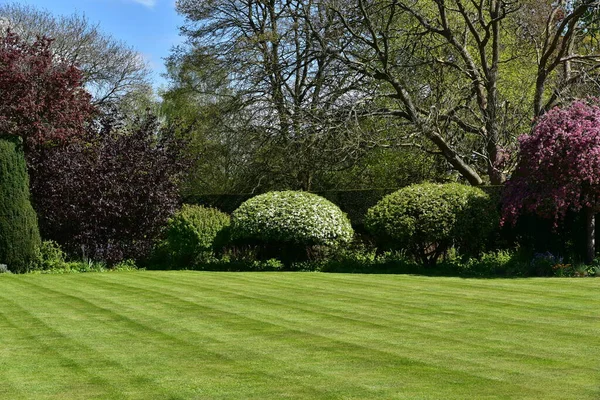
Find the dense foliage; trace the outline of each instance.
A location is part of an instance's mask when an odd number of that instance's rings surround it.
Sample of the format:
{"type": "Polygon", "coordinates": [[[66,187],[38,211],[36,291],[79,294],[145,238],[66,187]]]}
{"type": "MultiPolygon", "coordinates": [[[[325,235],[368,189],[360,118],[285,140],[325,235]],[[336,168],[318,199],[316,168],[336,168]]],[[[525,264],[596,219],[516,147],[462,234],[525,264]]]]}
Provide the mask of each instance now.
{"type": "Polygon", "coordinates": [[[534,213],[552,220],[556,228],[569,212],[584,210],[586,215],[586,261],[590,264],[595,256],[595,214],[600,208],[600,107],[597,99],[590,98],[586,100],[579,100],[564,108],[555,108],[540,118],[531,134],[520,137],[521,158],[516,172],[507,185],[503,206],[503,220],[514,224],[519,216],[528,213],[534,213]]]}
{"type": "Polygon", "coordinates": [[[347,217],[338,207],[329,201],[319,196],[305,192],[287,191],[271,192],[251,198],[242,204],[232,215],[232,238],[237,239],[248,239],[267,243],[274,242],[295,244],[300,246],[321,245],[334,245],[350,242],[353,236],[353,230],[347,217]]]}
{"type": "Polygon", "coordinates": [[[27,172],[21,139],[13,136],[7,137],[0,137],[0,264],[7,265],[12,272],[25,272],[33,260],[40,242],[40,238],[36,215],[29,200],[29,189],[27,172]]]}
{"type": "Polygon", "coordinates": [[[531,134],[519,137],[521,156],[517,171],[507,184],[503,204],[503,221],[514,222],[521,213],[534,212],[557,222],[563,218],[569,209],[578,210],[588,207],[598,209],[600,195],[600,107],[596,99],[576,101],[566,108],[555,108],[540,118],[531,134]]]}
{"type": "Polygon", "coordinates": [[[166,240],[162,242],[158,250],[161,261],[165,262],[177,268],[183,268],[192,264],[204,255],[211,255],[217,236],[230,224],[230,216],[216,209],[195,205],[190,205],[186,204],[169,220],[166,235],[166,240]]]}
{"type": "Polygon", "coordinates": [[[453,246],[462,253],[468,255],[476,254],[483,250],[486,240],[497,224],[496,205],[485,192],[480,189],[459,184],[418,184],[404,188],[384,197],[377,205],[368,210],[366,221],[367,227],[384,247],[403,250],[425,264],[435,264],[439,258],[453,246]]]}
{"type": "Polygon", "coordinates": [[[36,154],[33,164],[34,176],[32,187],[40,220],[41,229],[45,237],[58,241],[69,253],[82,253],[89,257],[114,263],[125,258],[139,259],[148,254],[153,242],[178,205],[177,178],[185,166],[179,156],[180,143],[171,139],[169,135],[160,132],[155,117],[149,116],[134,127],[121,128],[118,120],[106,119],[99,130],[89,130],[82,139],[63,146],[48,148],[36,154]]]}
{"type": "Polygon", "coordinates": [[[26,147],[36,146],[44,143],[60,141],[81,135],[93,109],[89,95],[82,86],[82,74],[74,65],[62,62],[54,57],[51,51],[51,40],[42,38],[30,44],[20,40],[19,36],[9,31],[0,34],[0,107],[0,131],[4,135],[13,135],[23,137],[26,147]]]}

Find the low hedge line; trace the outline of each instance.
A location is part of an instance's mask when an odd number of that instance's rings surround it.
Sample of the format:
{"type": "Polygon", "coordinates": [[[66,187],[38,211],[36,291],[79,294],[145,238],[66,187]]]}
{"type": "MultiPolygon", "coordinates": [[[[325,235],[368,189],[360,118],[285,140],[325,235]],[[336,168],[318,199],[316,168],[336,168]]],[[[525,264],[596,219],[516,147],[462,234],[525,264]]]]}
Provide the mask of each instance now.
{"type": "MultiPolygon", "coordinates": [[[[350,190],[311,192],[324,198],[335,204],[347,215],[356,231],[361,232],[365,232],[364,226],[365,216],[369,208],[373,206],[385,196],[397,190],[398,189],[370,189],[366,190],[350,190]]],[[[243,202],[257,195],[253,194],[209,194],[205,195],[190,196],[183,199],[186,204],[196,204],[216,208],[226,213],[232,214],[243,202]]]]}
{"type": "MultiPolygon", "coordinates": [[[[386,195],[367,211],[361,220],[370,235],[355,235],[347,215],[331,201],[312,193],[288,191],[267,193],[249,198],[230,215],[214,208],[196,205],[185,205],[170,220],[162,240],[155,244],[153,259],[138,265],[146,268],[242,271],[273,271],[277,270],[376,273],[412,273],[463,276],[594,276],[600,274],[600,262],[585,266],[574,256],[581,245],[576,236],[583,231],[581,217],[574,213],[561,229],[553,231],[549,222],[525,216],[517,226],[500,229],[498,219],[501,195],[500,188],[478,188],[457,184],[421,184],[410,186],[386,195]]],[[[46,273],[103,270],[103,264],[93,265],[88,262],[68,262],[59,247],[48,241],[42,248],[32,268],[46,273]]],[[[354,198],[355,210],[365,207],[366,201],[361,203],[354,198]]],[[[132,269],[134,265],[126,264],[118,268],[132,269]]],[[[369,203],[375,196],[371,190],[369,203]]],[[[230,196],[228,204],[235,204],[230,196]]]]}
{"type": "MultiPolygon", "coordinates": [[[[494,250],[518,247],[526,249],[531,253],[541,253],[550,251],[561,255],[565,258],[580,261],[579,255],[583,254],[585,245],[584,236],[585,230],[584,219],[577,213],[570,213],[562,226],[556,228],[552,226],[552,222],[536,216],[523,216],[515,226],[505,226],[497,230],[488,250],[494,250]]],[[[329,200],[345,212],[350,220],[355,231],[367,241],[371,241],[371,236],[365,226],[365,218],[367,211],[384,197],[398,189],[383,188],[385,189],[355,190],[319,192],[315,193],[329,200]]],[[[185,203],[200,204],[206,206],[213,207],[230,214],[245,201],[255,196],[254,194],[220,194],[216,195],[204,195],[185,198],[185,203]]],[[[502,195],[502,186],[483,186],[478,188],[482,190],[498,205],[499,211],[502,195]]],[[[600,240],[600,230],[597,230],[597,240],[600,240]]]]}

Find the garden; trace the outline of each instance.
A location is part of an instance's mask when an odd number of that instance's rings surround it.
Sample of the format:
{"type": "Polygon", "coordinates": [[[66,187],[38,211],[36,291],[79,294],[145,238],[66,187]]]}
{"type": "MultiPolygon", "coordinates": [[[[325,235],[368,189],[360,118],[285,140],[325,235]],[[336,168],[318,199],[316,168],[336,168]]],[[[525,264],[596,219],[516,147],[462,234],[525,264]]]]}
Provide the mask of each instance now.
{"type": "Polygon", "coordinates": [[[595,97],[600,79],[600,5],[590,0],[538,4],[534,1],[421,2],[275,2],[271,9],[263,2],[177,0],[176,9],[186,19],[181,33],[187,40],[166,59],[168,86],[154,92],[139,54],[76,14],[60,17],[15,3],[0,6],[0,332],[0,398],[46,399],[97,398],[240,399],[256,398],[357,399],[498,398],[591,399],[600,397],[599,281],[596,216],[600,210],[600,98],[595,97]]]}

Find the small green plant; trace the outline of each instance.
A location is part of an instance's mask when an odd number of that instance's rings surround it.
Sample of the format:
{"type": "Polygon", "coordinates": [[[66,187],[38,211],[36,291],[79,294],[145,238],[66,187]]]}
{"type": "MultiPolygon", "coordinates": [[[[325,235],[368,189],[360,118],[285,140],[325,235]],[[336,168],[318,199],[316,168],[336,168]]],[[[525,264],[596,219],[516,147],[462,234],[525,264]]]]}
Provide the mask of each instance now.
{"type": "Polygon", "coordinates": [[[472,258],[467,260],[461,264],[460,269],[461,273],[473,276],[497,276],[506,275],[508,271],[512,270],[513,271],[520,269],[515,267],[515,253],[508,250],[498,250],[500,251],[484,253],[478,258],[472,258]]]}
{"type": "Polygon", "coordinates": [[[598,276],[600,269],[597,265],[575,264],[576,265],[568,264],[557,264],[553,266],[554,276],[561,277],[591,277],[598,276]]]}
{"type": "Polygon", "coordinates": [[[112,266],[111,270],[114,271],[135,271],[139,269],[135,261],[135,260],[130,259],[126,259],[112,266]]]}
{"type": "Polygon", "coordinates": [[[36,256],[31,266],[31,270],[47,271],[50,270],[58,270],[66,268],[66,256],[60,246],[56,242],[49,240],[42,242],[36,252],[36,256]]]}
{"type": "Polygon", "coordinates": [[[574,276],[575,270],[572,265],[573,264],[565,264],[559,263],[552,266],[552,270],[554,271],[554,275],[558,277],[569,277],[574,276]]]}

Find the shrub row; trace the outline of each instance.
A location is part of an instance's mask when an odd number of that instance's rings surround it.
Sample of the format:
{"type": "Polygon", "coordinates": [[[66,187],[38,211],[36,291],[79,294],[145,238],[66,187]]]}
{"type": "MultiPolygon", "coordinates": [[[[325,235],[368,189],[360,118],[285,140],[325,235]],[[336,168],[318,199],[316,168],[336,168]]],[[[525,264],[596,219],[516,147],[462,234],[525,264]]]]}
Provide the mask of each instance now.
{"type": "MultiPolygon", "coordinates": [[[[354,240],[354,232],[348,216],[337,206],[319,195],[304,192],[284,191],[266,193],[246,200],[231,214],[231,224],[226,214],[212,208],[186,205],[170,220],[166,238],[157,248],[157,261],[180,268],[210,262],[214,254],[234,260],[259,261],[278,259],[287,267],[299,262],[327,259],[349,245],[354,240]],[[210,247],[216,252],[208,255],[210,247]]],[[[399,250],[420,263],[432,266],[452,249],[465,256],[476,256],[486,249],[487,241],[498,223],[496,207],[487,194],[480,189],[458,184],[422,184],[408,187],[388,195],[371,208],[363,219],[380,250],[399,250]]]]}
{"type": "MultiPolygon", "coordinates": [[[[355,230],[362,233],[365,233],[364,221],[367,211],[386,195],[392,193],[397,189],[371,189],[367,190],[348,190],[332,191],[314,192],[314,194],[323,197],[336,205],[346,214],[355,230]]],[[[206,207],[216,208],[231,215],[243,202],[256,196],[252,194],[218,194],[214,195],[208,194],[209,195],[191,196],[184,198],[184,203],[202,205],[206,207]]]]}
{"type": "MultiPolygon", "coordinates": [[[[301,192],[273,192],[248,199],[229,215],[213,208],[186,204],[171,219],[163,239],[155,248],[153,260],[157,268],[195,269],[237,271],[303,270],[333,272],[390,273],[418,273],[432,275],[475,276],[530,276],[534,275],[581,276],[598,275],[600,263],[592,266],[569,263],[559,256],[547,252],[535,253],[522,248],[518,251],[497,249],[497,201],[480,189],[454,184],[441,185],[422,184],[408,187],[387,196],[369,210],[364,219],[375,241],[365,240],[365,235],[354,235],[348,217],[332,202],[313,194],[301,192]]],[[[104,265],[91,262],[67,262],[64,254],[54,242],[43,242],[33,268],[44,273],[100,271],[107,269],[104,265]]],[[[131,269],[135,265],[127,263],[117,269],[131,269]]]]}

